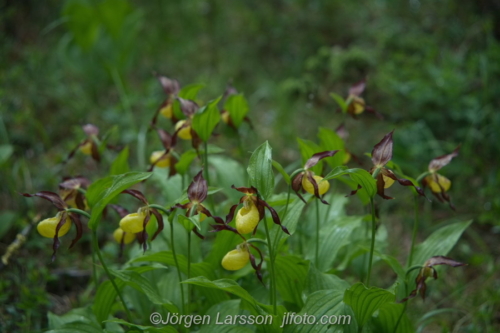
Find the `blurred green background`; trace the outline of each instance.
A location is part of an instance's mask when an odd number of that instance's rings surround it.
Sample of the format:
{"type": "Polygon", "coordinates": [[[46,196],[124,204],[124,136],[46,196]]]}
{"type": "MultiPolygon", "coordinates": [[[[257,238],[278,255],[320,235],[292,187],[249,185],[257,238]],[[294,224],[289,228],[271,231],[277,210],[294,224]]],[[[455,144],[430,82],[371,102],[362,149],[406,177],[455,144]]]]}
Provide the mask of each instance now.
{"type": "MultiPolygon", "coordinates": [[[[179,80],[182,84],[205,83],[200,95],[204,102],[222,94],[228,80],[247,97],[256,134],[249,134],[242,146],[249,152],[265,140],[269,140],[277,160],[285,165],[299,158],[296,136],[315,141],[318,125],[334,129],[344,121],[350,133],[347,147],[361,157],[390,130],[395,129],[395,160],[407,174],[415,177],[426,169],[432,158],[452,151],[458,144],[462,145],[460,156],[442,171],[452,182],[451,197],[459,211],[454,215],[446,205],[433,204],[437,220],[454,216],[474,219],[476,223],[467,233],[460,252],[468,262],[474,261],[486,273],[472,272],[465,276],[471,322],[499,323],[499,280],[497,274],[500,201],[499,145],[500,113],[500,3],[494,0],[468,1],[381,0],[365,1],[298,0],[240,1],[202,0],[180,1],[70,0],[65,1],[3,0],[0,4],[0,198],[0,248],[2,252],[33,216],[25,215],[31,203],[16,194],[55,188],[61,177],[87,166],[86,176],[92,175],[96,165],[82,158],[64,168],[60,164],[72,148],[85,137],[80,126],[91,122],[110,134],[110,142],[131,145],[132,167],[145,170],[147,156],[137,153],[138,137],[145,133],[153,114],[165,97],[152,72],[157,72],[179,80]],[[329,93],[334,92],[347,96],[347,87],[365,77],[369,78],[364,99],[386,117],[382,121],[369,114],[363,114],[357,119],[343,119],[329,93]]],[[[1,308],[0,323],[8,325],[23,323],[34,330],[45,327],[45,312],[80,302],[84,284],[61,297],[43,293],[55,274],[47,269],[46,244],[39,239],[28,243],[9,267],[0,271],[1,308]],[[42,262],[25,259],[34,251],[45,251],[42,262]]],[[[392,221],[411,219],[395,200],[383,208],[393,214],[392,221]]],[[[146,143],[159,145],[152,133],[146,135],[146,143]]],[[[67,259],[61,259],[55,267],[63,267],[67,259]]],[[[235,146],[219,140],[218,145],[235,146]]]]}

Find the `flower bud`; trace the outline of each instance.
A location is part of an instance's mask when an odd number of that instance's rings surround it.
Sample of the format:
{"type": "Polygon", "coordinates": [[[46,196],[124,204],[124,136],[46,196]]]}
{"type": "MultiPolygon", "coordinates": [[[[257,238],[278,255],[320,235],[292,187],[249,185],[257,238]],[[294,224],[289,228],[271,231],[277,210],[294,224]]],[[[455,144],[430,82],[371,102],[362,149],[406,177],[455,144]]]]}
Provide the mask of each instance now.
{"type": "Polygon", "coordinates": [[[172,103],[168,103],[160,109],[159,113],[166,118],[171,119],[173,115],[173,108],[172,103]]]}
{"type": "Polygon", "coordinates": [[[259,216],[259,212],[257,208],[254,204],[250,202],[248,207],[244,207],[238,210],[236,217],[236,227],[237,231],[241,234],[247,234],[253,231],[258,224],[260,219],[259,216]]]}
{"type": "Polygon", "coordinates": [[[241,269],[247,265],[249,261],[250,257],[248,250],[244,246],[243,248],[238,246],[238,248],[227,253],[222,260],[221,265],[227,270],[235,271],[241,269]]]}
{"type": "MultiPolygon", "coordinates": [[[[55,235],[57,226],[60,221],[60,216],[50,218],[46,219],[38,223],[37,229],[41,236],[48,238],[53,238],[55,235]]],[[[65,222],[59,230],[58,235],[59,237],[67,234],[71,226],[71,221],[69,217],[67,217],[65,222]]]]}
{"type": "MultiPolygon", "coordinates": [[[[330,186],[329,182],[326,180],[323,181],[324,178],[316,175],[312,176],[316,182],[318,186],[318,191],[319,195],[322,195],[327,192],[330,186]]],[[[309,193],[314,195],[314,187],[312,183],[309,180],[305,174],[302,180],[302,185],[303,189],[309,193]]]]}
{"type": "Polygon", "coordinates": [[[90,141],[88,141],[79,147],[79,149],[83,154],[88,155],[92,155],[92,142],[90,141]]]}
{"type": "MultiPolygon", "coordinates": [[[[190,140],[192,139],[191,130],[191,126],[189,125],[179,130],[178,134],[177,134],[179,138],[186,140],[190,140]]],[[[180,128],[185,124],[186,120],[181,120],[176,123],[175,128],[176,131],[180,128]]]]}
{"type": "Polygon", "coordinates": [[[123,237],[123,242],[124,244],[128,244],[134,241],[136,236],[132,233],[125,232],[120,228],[118,228],[114,231],[113,236],[114,238],[117,243],[121,244],[122,239],[123,237]]]}
{"type": "Polygon", "coordinates": [[[142,213],[131,213],[122,218],[119,225],[122,230],[128,233],[130,233],[134,234],[143,231],[144,229],[143,225],[146,215],[142,213]]]}
{"type": "Polygon", "coordinates": [[[150,159],[150,163],[153,164],[156,162],[155,167],[165,168],[170,166],[170,158],[169,154],[164,155],[165,151],[155,151],[151,154],[150,159]]]}
{"type": "Polygon", "coordinates": [[[449,190],[451,186],[451,181],[447,178],[439,174],[433,174],[435,175],[430,175],[425,178],[426,181],[432,192],[436,193],[440,193],[443,191],[445,192],[449,190]]]}

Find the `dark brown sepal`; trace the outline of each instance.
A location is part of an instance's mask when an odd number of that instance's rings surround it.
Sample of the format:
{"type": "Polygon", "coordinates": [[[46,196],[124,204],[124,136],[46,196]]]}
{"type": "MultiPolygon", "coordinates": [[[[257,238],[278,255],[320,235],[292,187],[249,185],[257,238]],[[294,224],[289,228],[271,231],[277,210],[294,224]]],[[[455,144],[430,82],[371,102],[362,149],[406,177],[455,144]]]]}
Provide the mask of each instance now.
{"type": "Polygon", "coordinates": [[[380,113],[376,111],[373,107],[366,105],[365,106],[365,110],[370,113],[374,114],[378,119],[383,120],[384,120],[384,116],[380,113]]]}
{"type": "Polygon", "coordinates": [[[130,214],[130,212],[125,208],[121,206],[114,204],[110,204],[107,206],[109,206],[115,210],[118,214],[121,217],[119,218],[124,218],[126,216],[130,214]]]}
{"type": "Polygon", "coordinates": [[[26,197],[39,197],[49,201],[60,211],[61,211],[65,210],[68,206],[67,205],[61,197],[56,193],[49,191],[41,191],[34,194],[24,193],[19,193],[22,195],[26,197]]]}
{"type": "Polygon", "coordinates": [[[180,104],[180,108],[183,114],[188,118],[195,114],[198,109],[198,106],[194,101],[185,99],[179,97],[175,98],[178,100],[180,104]]]}
{"type": "Polygon", "coordinates": [[[180,89],[180,85],[178,81],[174,79],[171,79],[165,76],[160,75],[156,73],[153,73],[157,78],[164,91],[167,95],[175,95],[179,93],[180,89]]]}
{"type": "Polygon", "coordinates": [[[214,225],[209,225],[214,229],[209,232],[217,232],[225,230],[230,231],[236,234],[240,235],[236,229],[226,224],[212,224],[214,225]]]}
{"type": "Polygon", "coordinates": [[[88,139],[91,144],[91,156],[96,162],[100,162],[101,159],[98,147],[94,140],[90,139],[88,139]]]}
{"type": "Polygon", "coordinates": [[[386,134],[382,140],[377,144],[374,147],[372,151],[372,161],[375,167],[382,167],[392,159],[393,149],[393,141],[392,137],[394,131],[389,132],[391,133],[386,134]]]}
{"type": "Polygon", "coordinates": [[[191,202],[195,203],[199,203],[203,202],[206,198],[208,193],[208,189],[207,182],[203,177],[203,171],[200,171],[193,179],[187,190],[187,194],[190,201],[191,202]]]}
{"type": "Polygon", "coordinates": [[[330,151],[325,151],[314,154],[312,157],[307,160],[304,166],[304,170],[305,168],[306,170],[314,166],[322,159],[327,157],[331,157],[335,155],[338,151],[339,150],[334,150],[330,151]]]}
{"type": "Polygon", "coordinates": [[[261,205],[265,206],[269,211],[270,212],[274,223],[280,226],[283,231],[284,232],[289,235],[291,235],[290,234],[286,227],[282,225],[280,220],[279,216],[275,210],[266,202],[263,200],[259,199],[258,206],[261,205]]]}
{"type": "Polygon", "coordinates": [[[395,198],[385,195],[385,180],[384,182],[382,171],[377,175],[376,181],[377,189],[377,194],[383,198],[383,199],[388,200],[394,199],[395,198]]]}
{"type": "Polygon", "coordinates": [[[56,253],[58,249],[60,246],[60,242],[58,236],[60,229],[66,222],[67,214],[68,213],[64,212],[60,215],[60,219],[56,227],[55,234],[53,240],[53,252],[51,260],[54,261],[56,257],[56,253]]]}
{"type": "Polygon", "coordinates": [[[156,217],[157,223],[158,226],[156,231],[151,239],[153,241],[164,228],[164,222],[163,217],[156,209],[152,208],[150,208],[150,212],[156,217]]]}
{"type": "Polygon", "coordinates": [[[202,235],[201,235],[197,229],[197,227],[194,227],[192,230],[195,234],[197,236],[201,239],[203,240],[206,238],[202,235]]]}
{"type": "Polygon", "coordinates": [[[353,84],[349,89],[349,95],[351,95],[360,96],[364,91],[366,87],[366,78],[363,79],[353,84]]]}
{"type": "Polygon", "coordinates": [[[454,157],[458,156],[459,151],[461,147],[459,144],[452,153],[443,155],[436,158],[432,160],[429,164],[428,168],[430,172],[434,172],[449,164],[454,157]]]}
{"type": "Polygon", "coordinates": [[[292,188],[299,198],[305,203],[307,203],[306,201],[299,192],[302,188],[302,181],[304,174],[302,171],[301,173],[297,174],[292,181],[292,188]]]}
{"type": "Polygon", "coordinates": [[[233,185],[232,184],[231,188],[236,190],[242,193],[247,194],[257,194],[258,192],[256,188],[252,186],[250,187],[236,187],[233,185]]]}
{"type": "Polygon", "coordinates": [[[69,216],[72,221],[75,225],[76,229],[76,235],[74,239],[72,241],[69,247],[71,249],[82,236],[83,232],[83,230],[82,223],[81,223],[79,215],[75,213],[69,213],[69,216]]]}
{"type": "Polygon", "coordinates": [[[128,194],[134,197],[139,200],[146,205],[148,205],[149,204],[143,193],[137,190],[132,189],[128,189],[121,192],[127,194],[128,194]]]}
{"type": "Polygon", "coordinates": [[[349,197],[355,195],[358,191],[359,190],[363,187],[362,186],[358,184],[356,189],[350,192],[349,194],[345,195],[345,197],[349,197]]]}

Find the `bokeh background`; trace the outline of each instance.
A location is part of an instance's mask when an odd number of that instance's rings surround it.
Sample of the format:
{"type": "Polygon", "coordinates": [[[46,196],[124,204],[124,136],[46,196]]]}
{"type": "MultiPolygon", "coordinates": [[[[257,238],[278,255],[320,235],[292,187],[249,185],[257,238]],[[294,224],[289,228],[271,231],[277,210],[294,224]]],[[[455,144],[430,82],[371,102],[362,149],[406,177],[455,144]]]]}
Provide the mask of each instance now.
{"type": "MultiPolygon", "coordinates": [[[[475,223],[464,235],[456,250],[458,258],[469,262],[474,269],[464,272],[447,290],[456,296],[444,305],[461,310],[442,316],[443,327],[456,327],[461,332],[481,332],[500,325],[500,284],[498,263],[500,228],[499,162],[500,144],[500,4],[497,0],[459,1],[397,0],[347,1],[315,0],[224,1],[217,0],[166,1],[110,0],[22,1],[2,0],[0,4],[0,249],[2,253],[15,237],[36,215],[36,206],[16,193],[55,188],[62,177],[85,167],[87,177],[97,170],[92,161],[78,158],[67,166],[60,165],[70,150],[85,137],[80,126],[89,122],[100,127],[115,143],[130,146],[132,167],[145,171],[147,155],[139,147],[159,146],[155,136],[147,131],[152,116],[165,96],[152,73],[157,72],[179,80],[181,84],[202,83],[206,85],[199,96],[206,101],[222,94],[228,81],[248,98],[254,131],[249,130],[242,143],[245,151],[252,151],[260,141],[270,140],[275,158],[285,165],[300,158],[296,137],[315,140],[318,126],[334,129],[343,122],[350,133],[348,148],[361,157],[386,133],[394,129],[395,150],[394,159],[408,175],[416,176],[425,170],[431,158],[450,152],[461,143],[460,155],[442,171],[452,180],[451,197],[458,209],[455,214],[445,205],[432,203],[433,222],[451,218],[474,219],[475,223]],[[343,118],[329,92],[346,96],[349,85],[366,77],[368,81],[364,99],[386,118],[382,121],[369,114],[362,114],[359,119],[343,118]]],[[[91,293],[86,287],[89,258],[84,242],[74,253],[58,258],[57,264],[49,264],[50,249],[44,240],[28,236],[28,242],[0,273],[0,324],[31,332],[47,327],[46,312],[62,313],[87,301],[91,293]]],[[[395,235],[403,234],[404,224],[412,218],[396,200],[386,203],[383,210],[395,235]]],[[[217,145],[233,147],[233,143],[216,138],[217,145]]],[[[405,233],[393,240],[395,247],[409,234],[405,233]]],[[[406,198],[409,194],[395,190],[400,197],[406,198]]]]}

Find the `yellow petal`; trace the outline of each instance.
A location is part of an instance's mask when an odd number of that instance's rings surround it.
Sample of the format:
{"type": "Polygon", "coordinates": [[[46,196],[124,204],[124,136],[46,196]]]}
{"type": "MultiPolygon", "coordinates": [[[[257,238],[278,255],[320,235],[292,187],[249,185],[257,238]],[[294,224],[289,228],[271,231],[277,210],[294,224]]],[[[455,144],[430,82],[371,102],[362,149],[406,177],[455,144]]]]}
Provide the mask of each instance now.
{"type": "Polygon", "coordinates": [[[426,181],[432,192],[437,193],[441,193],[443,189],[445,193],[447,191],[450,189],[451,185],[451,181],[447,178],[439,174],[433,174],[435,175],[430,175],[425,178],[426,181]]]}
{"type": "MultiPolygon", "coordinates": [[[[178,137],[184,140],[190,140],[192,139],[191,130],[191,126],[187,126],[183,128],[178,132],[178,137]]],[[[176,131],[183,126],[186,121],[187,120],[181,120],[176,123],[175,128],[176,131]]]]}
{"type": "MultiPolygon", "coordinates": [[[[326,180],[322,180],[325,178],[316,175],[312,176],[318,185],[318,191],[319,195],[322,195],[327,192],[330,186],[329,182],[326,180]]],[[[302,186],[304,190],[311,194],[314,194],[314,187],[312,183],[309,180],[305,174],[302,180],[302,186]]]]}
{"type": "Polygon", "coordinates": [[[145,214],[131,213],[122,218],[120,222],[120,228],[125,232],[134,234],[143,231],[143,223],[145,218],[145,214]]]}
{"type": "Polygon", "coordinates": [[[221,265],[227,270],[231,270],[233,271],[241,269],[247,265],[249,261],[249,254],[247,250],[238,248],[236,249],[231,251],[226,254],[222,260],[221,265]]]}
{"type": "Polygon", "coordinates": [[[382,175],[384,183],[384,187],[385,189],[391,187],[394,183],[396,181],[391,178],[384,175],[382,175]]]}
{"type": "Polygon", "coordinates": [[[171,103],[168,103],[168,104],[161,108],[159,112],[160,114],[166,118],[171,119],[173,115],[173,108],[171,103]]]}
{"type": "Polygon", "coordinates": [[[79,149],[83,154],[87,155],[91,155],[92,153],[92,143],[89,141],[87,141],[84,145],[80,146],[79,149]]]}
{"type": "Polygon", "coordinates": [[[170,155],[168,154],[164,155],[165,151],[155,151],[151,154],[150,159],[150,163],[153,164],[156,162],[155,167],[165,168],[170,166],[170,155]]]}
{"type": "MultiPolygon", "coordinates": [[[[60,220],[60,217],[55,217],[46,219],[38,223],[37,227],[37,231],[39,232],[41,236],[49,238],[53,238],[55,236],[56,228],[60,220]]],[[[69,217],[67,217],[65,222],[59,230],[58,235],[59,237],[63,236],[68,233],[71,226],[71,221],[69,217]]]]}
{"type": "Polygon", "coordinates": [[[124,238],[123,240],[124,244],[128,244],[134,241],[136,236],[132,233],[125,232],[120,228],[119,228],[114,231],[113,236],[116,242],[120,244],[123,236],[125,234],[124,238]]]}
{"type": "Polygon", "coordinates": [[[259,222],[259,212],[256,206],[252,202],[248,208],[244,207],[238,210],[236,217],[236,228],[240,234],[247,234],[253,231],[259,222]]]}

